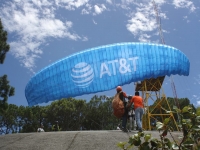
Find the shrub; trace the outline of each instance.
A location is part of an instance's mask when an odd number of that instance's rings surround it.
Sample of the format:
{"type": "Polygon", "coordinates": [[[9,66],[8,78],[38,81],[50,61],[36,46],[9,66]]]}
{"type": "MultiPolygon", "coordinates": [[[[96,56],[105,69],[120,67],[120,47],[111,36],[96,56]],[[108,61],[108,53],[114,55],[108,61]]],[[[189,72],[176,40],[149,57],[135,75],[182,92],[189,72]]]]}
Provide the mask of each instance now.
{"type": "Polygon", "coordinates": [[[160,139],[152,138],[150,133],[146,134],[143,132],[139,132],[129,137],[129,141],[127,142],[120,142],[116,145],[122,149],[127,150],[136,147],[140,150],[192,150],[200,150],[200,113],[195,111],[193,107],[190,105],[188,105],[181,110],[179,109],[175,106],[173,108],[173,113],[177,113],[179,117],[179,120],[178,125],[180,129],[180,130],[183,134],[183,136],[178,139],[175,139],[172,134],[173,130],[172,125],[171,127],[172,122],[170,118],[166,118],[163,123],[159,122],[156,123],[156,129],[159,131],[160,135],[160,139]],[[170,139],[166,137],[169,133],[172,138],[170,139]]]}

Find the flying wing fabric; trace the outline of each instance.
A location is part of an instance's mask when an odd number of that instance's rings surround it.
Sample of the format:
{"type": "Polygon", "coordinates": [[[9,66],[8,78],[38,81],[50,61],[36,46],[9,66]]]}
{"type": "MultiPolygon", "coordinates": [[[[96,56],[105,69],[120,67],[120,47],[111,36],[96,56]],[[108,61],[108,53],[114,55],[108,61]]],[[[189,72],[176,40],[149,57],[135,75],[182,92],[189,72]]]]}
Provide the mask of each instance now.
{"type": "Polygon", "coordinates": [[[147,43],[117,43],[98,47],[85,50],[62,59],[45,68],[33,76],[26,86],[25,93],[28,103],[31,106],[36,104],[64,98],[73,97],[93,93],[110,90],[119,85],[124,85],[132,82],[141,81],[145,79],[154,78],[167,75],[168,76],[177,74],[187,76],[189,75],[189,71],[190,63],[187,57],[179,50],[171,46],[147,43]]]}

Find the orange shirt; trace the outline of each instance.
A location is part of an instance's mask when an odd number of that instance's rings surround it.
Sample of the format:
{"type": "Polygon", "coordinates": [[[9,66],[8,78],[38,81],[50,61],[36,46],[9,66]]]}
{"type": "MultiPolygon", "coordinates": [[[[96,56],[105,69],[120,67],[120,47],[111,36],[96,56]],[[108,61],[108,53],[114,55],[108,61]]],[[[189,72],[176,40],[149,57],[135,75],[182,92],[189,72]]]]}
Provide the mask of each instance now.
{"type": "Polygon", "coordinates": [[[133,101],[134,105],[134,110],[135,110],[139,107],[144,108],[143,101],[142,97],[140,96],[133,96],[131,100],[132,103],[133,101]]]}

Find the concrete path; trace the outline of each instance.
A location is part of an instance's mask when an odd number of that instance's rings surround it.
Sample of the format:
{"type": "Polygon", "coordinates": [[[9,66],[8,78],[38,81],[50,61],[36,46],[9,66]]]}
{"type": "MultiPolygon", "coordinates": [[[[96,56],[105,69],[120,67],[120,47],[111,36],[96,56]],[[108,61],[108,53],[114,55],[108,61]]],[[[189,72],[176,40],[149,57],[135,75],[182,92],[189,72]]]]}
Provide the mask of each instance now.
{"type": "MultiPolygon", "coordinates": [[[[133,135],[134,134],[138,132],[134,131],[127,133],[117,130],[111,130],[109,131],[70,131],[54,132],[32,133],[23,133],[4,135],[0,136],[0,150],[118,150],[117,143],[121,141],[122,142],[128,142],[129,136],[133,135]]],[[[151,133],[152,137],[159,138],[159,132],[157,131],[144,131],[144,133],[151,133]]],[[[177,139],[178,136],[183,134],[179,132],[172,132],[173,136],[177,139]]],[[[171,136],[168,135],[169,139],[171,136]]],[[[134,148],[132,149],[136,149],[138,148],[134,148]]]]}

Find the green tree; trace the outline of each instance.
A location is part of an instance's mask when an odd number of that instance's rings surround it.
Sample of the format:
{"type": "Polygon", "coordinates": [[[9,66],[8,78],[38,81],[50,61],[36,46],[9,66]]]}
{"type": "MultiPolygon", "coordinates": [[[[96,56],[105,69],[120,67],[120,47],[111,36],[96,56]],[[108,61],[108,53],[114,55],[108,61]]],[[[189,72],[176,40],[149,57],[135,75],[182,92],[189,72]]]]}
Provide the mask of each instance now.
{"type": "Polygon", "coordinates": [[[112,104],[113,97],[111,98],[108,97],[104,95],[99,97],[102,102],[99,106],[98,110],[100,111],[98,112],[99,114],[100,119],[102,128],[102,130],[107,130],[116,129],[117,124],[119,124],[119,120],[113,115],[113,111],[112,104]]]}
{"type": "Polygon", "coordinates": [[[122,149],[127,150],[131,149],[146,150],[196,150],[200,150],[200,117],[197,113],[196,109],[191,105],[186,106],[182,108],[184,109],[179,109],[175,106],[173,107],[173,111],[175,111],[179,114],[180,118],[180,122],[179,126],[181,129],[182,135],[177,137],[178,136],[172,135],[173,129],[171,125],[172,120],[170,118],[166,118],[163,122],[157,122],[156,125],[156,129],[159,131],[160,139],[155,138],[151,137],[151,133],[138,132],[135,134],[129,137],[129,141],[127,142],[120,142],[116,145],[122,149]],[[167,135],[171,136],[171,138],[170,139],[167,135]]]}
{"type": "Polygon", "coordinates": [[[84,128],[87,130],[105,130],[116,129],[117,125],[119,122],[119,120],[114,116],[112,110],[113,112],[112,105],[112,99],[114,98],[109,98],[106,96],[105,95],[97,97],[99,96],[95,95],[87,104],[85,113],[84,114],[85,118],[83,124],[84,128]]]}
{"type": "Polygon", "coordinates": [[[9,104],[8,107],[9,108],[0,113],[1,116],[0,127],[2,129],[0,133],[1,134],[3,134],[16,133],[18,129],[18,124],[17,120],[18,116],[18,106],[17,106],[13,104],[9,104]]]}
{"type": "Polygon", "coordinates": [[[200,117],[200,107],[197,107],[196,109],[197,115],[199,115],[200,117]]]}
{"type": "Polygon", "coordinates": [[[73,98],[66,98],[68,99],[63,98],[63,99],[56,101],[52,102],[51,105],[47,106],[46,117],[46,122],[48,122],[48,125],[52,126],[56,124],[57,120],[60,128],[60,130],[64,131],[69,130],[80,130],[80,127],[82,123],[83,117],[83,112],[86,104],[84,100],[77,100],[73,98]]]}
{"type": "Polygon", "coordinates": [[[7,75],[2,75],[4,76],[0,77],[0,112],[2,112],[8,108],[8,102],[7,104],[8,97],[13,96],[15,91],[15,88],[9,85],[9,81],[7,79],[7,75]]]}
{"type": "Polygon", "coordinates": [[[88,130],[98,130],[102,129],[102,123],[101,125],[102,120],[101,113],[100,114],[101,110],[99,108],[102,104],[102,103],[101,99],[97,96],[96,95],[88,102],[86,108],[87,106],[85,113],[84,112],[85,119],[83,123],[85,128],[88,130]]]}
{"type": "Polygon", "coordinates": [[[8,43],[7,45],[7,33],[4,29],[0,18],[0,64],[3,64],[6,56],[6,53],[9,51],[10,47],[8,43]]]}
{"type": "Polygon", "coordinates": [[[38,127],[39,121],[40,119],[38,114],[40,111],[39,112],[40,107],[36,106],[32,106],[34,107],[21,107],[19,108],[23,110],[20,112],[21,116],[21,121],[23,122],[21,131],[19,131],[25,133],[30,132],[36,132],[38,127]]]}
{"type": "Polygon", "coordinates": [[[4,127],[4,131],[0,132],[0,134],[19,133],[36,132],[38,127],[42,124],[44,128],[45,132],[52,131],[52,127],[57,121],[60,129],[59,131],[76,131],[81,129],[86,130],[109,130],[116,129],[116,127],[119,122],[119,120],[113,115],[112,102],[113,97],[108,97],[104,95],[102,96],[95,96],[87,103],[86,100],[70,98],[65,98],[53,102],[49,105],[45,106],[34,106],[30,107],[20,106],[18,107],[14,105],[8,105],[8,109],[0,111],[0,128],[4,127]]]}
{"type": "MultiPolygon", "coordinates": [[[[0,112],[1,112],[6,109],[8,108],[8,104],[7,102],[8,96],[13,96],[14,94],[15,89],[9,85],[9,81],[7,79],[7,75],[2,75],[4,76],[0,77],[0,112]]],[[[4,29],[0,18],[0,64],[3,64],[6,56],[6,53],[9,51],[10,47],[8,43],[7,45],[7,33],[4,29]]]]}

